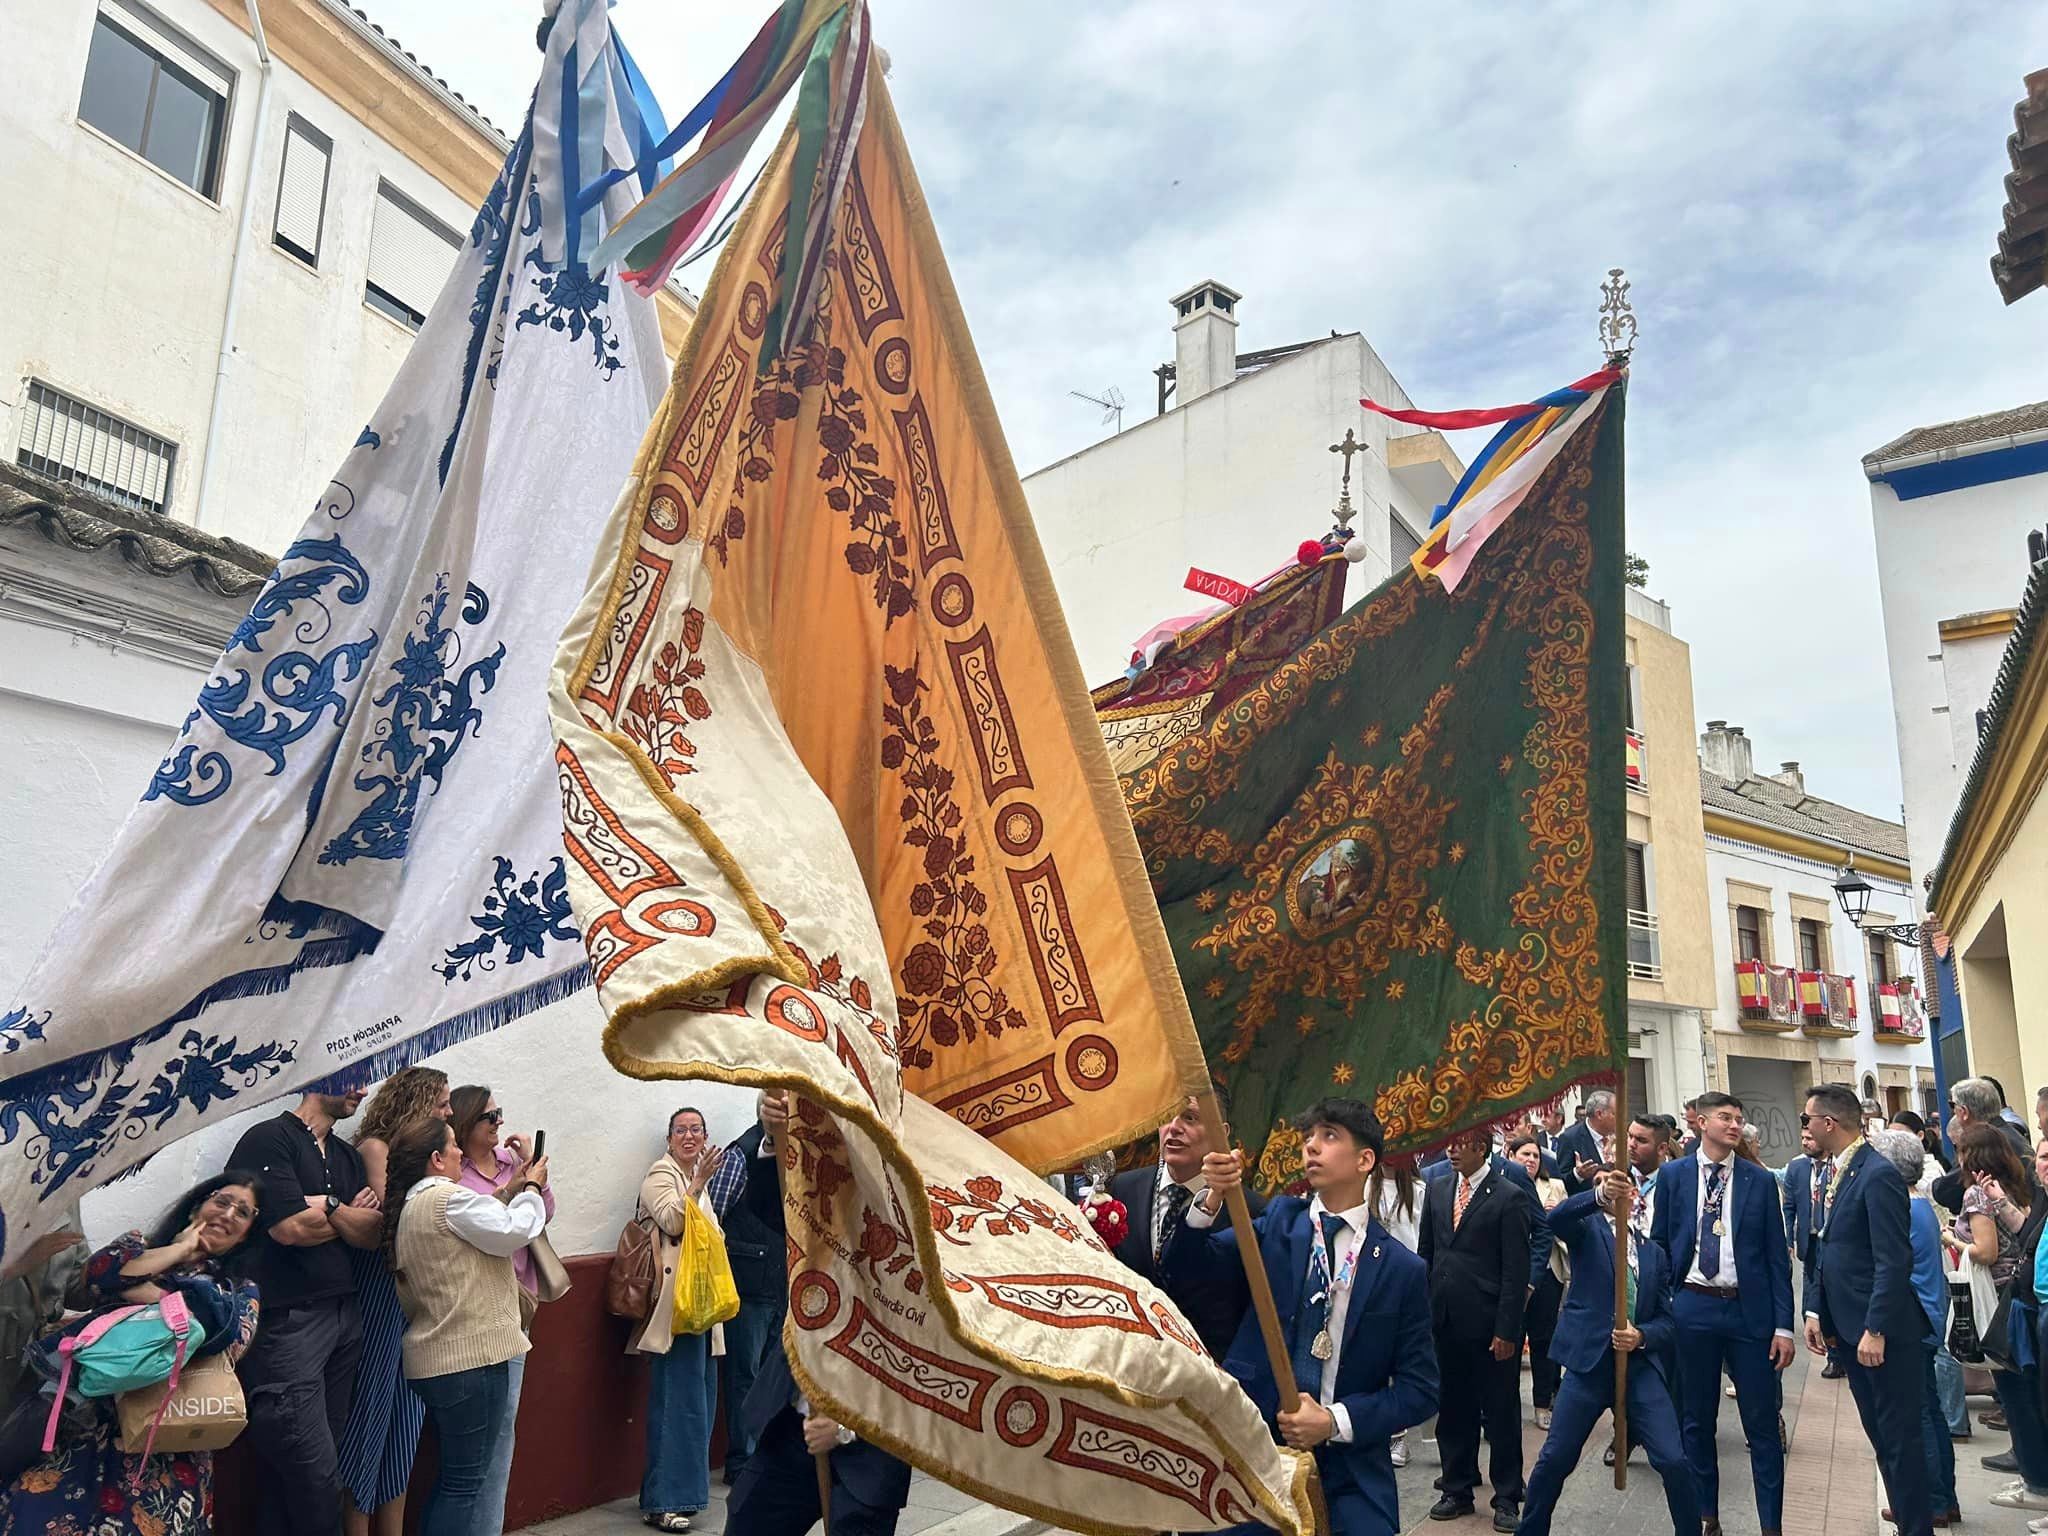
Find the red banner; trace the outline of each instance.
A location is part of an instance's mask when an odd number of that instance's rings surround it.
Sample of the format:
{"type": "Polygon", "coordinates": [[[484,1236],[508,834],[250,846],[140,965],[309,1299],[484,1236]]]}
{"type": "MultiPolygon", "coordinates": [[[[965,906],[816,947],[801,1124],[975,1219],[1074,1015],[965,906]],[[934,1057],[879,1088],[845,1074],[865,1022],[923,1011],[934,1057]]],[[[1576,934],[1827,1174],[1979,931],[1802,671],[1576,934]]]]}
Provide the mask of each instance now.
{"type": "Polygon", "coordinates": [[[1219,575],[1191,567],[1184,582],[1185,588],[1198,594],[1239,606],[1249,601],[1254,595],[1255,589],[1250,585],[1219,575]]]}

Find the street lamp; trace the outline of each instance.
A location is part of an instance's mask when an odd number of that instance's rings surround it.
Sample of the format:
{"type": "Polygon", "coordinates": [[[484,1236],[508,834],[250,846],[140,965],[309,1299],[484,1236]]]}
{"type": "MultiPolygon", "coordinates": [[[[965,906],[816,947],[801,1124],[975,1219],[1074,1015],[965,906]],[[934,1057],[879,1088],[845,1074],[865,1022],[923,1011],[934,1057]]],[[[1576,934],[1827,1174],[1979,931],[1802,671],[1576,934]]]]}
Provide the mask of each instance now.
{"type": "Polygon", "coordinates": [[[1862,932],[1917,948],[1921,941],[1920,925],[1911,923],[1868,927],[1863,926],[1874,890],[1855,868],[1852,853],[1833,885],[1839,904],[1852,923],[1862,932]]]}

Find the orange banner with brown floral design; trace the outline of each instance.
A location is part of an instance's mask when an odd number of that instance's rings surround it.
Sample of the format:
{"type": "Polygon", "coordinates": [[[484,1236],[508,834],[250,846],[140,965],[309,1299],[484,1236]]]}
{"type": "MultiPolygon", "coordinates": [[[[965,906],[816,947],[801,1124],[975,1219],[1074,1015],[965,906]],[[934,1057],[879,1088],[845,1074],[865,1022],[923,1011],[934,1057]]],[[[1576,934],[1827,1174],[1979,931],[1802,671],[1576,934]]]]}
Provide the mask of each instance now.
{"type": "Polygon", "coordinates": [[[865,121],[843,178],[828,145],[815,186],[839,186],[814,311],[790,318],[790,344],[764,366],[760,352],[780,284],[793,144],[785,141],[724,253],[561,652],[552,698],[573,901],[608,1018],[604,1049],[623,1073],[796,1089],[800,1108],[780,1153],[791,1241],[788,1349],[809,1398],[866,1438],[980,1496],[1072,1529],[1132,1533],[1262,1521],[1291,1532],[1308,1527],[1307,1462],[1274,1446],[1258,1414],[1161,1293],[1120,1266],[1082,1217],[1031,1170],[1058,1167],[1143,1133],[1206,1079],[1172,958],[1034,532],[879,74],[868,74],[865,121]]]}

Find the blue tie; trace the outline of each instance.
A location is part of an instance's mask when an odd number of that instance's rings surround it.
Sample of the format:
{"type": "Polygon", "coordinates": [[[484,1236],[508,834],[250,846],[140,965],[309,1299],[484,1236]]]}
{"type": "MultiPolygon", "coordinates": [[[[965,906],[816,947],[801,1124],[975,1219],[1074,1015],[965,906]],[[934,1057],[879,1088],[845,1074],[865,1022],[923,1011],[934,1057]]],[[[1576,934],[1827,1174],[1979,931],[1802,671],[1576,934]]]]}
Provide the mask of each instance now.
{"type": "Polygon", "coordinates": [[[1697,1248],[1700,1269],[1710,1283],[1717,1283],[1721,1264],[1721,1218],[1723,1205],[1722,1186],[1728,1171],[1725,1164],[1707,1163],[1706,1168],[1706,1191],[1700,1214],[1697,1248]]]}
{"type": "Polygon", "coordinates": [[[1330,1277],[1334,1269],[1334,1238],[1344,1225],[1340,1217],[1325,1212],[1321,1218],[1322,1251],[1325,1262],[1320,1269],[1312,1264],[1301,1304],[1296,1311],[1290,1355],[1298,1389],[1315,1399],[1320,1399],[1326,1362],[1316,1357],[1313,1348],[1315,1339],[1328,1328],[1330,1311],[1330,1277]]]}

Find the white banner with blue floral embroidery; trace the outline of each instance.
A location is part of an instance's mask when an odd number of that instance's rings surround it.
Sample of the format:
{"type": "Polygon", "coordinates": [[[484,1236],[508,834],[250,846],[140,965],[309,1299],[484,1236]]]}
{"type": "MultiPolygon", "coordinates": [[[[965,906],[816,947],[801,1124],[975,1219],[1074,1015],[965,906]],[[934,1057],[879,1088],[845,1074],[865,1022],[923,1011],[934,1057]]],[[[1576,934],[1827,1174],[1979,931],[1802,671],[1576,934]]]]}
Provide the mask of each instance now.
{"type": "Polygon", "coordinates": [[[601,231],[643,192],[641,176],[616,177],[601,205],[564,216],[564,191],[633,167],[663,130],[598,0],[564,0],[549,36],[534,109],[397,377],[229,644],[107,858],[85,884],[0,1022],[0,1246],[10,1259],[89,1190],[196,1127],[331,1075],[369,1078],[587,986],[588,967],[567,897],[546,688],[557,642],[667,375],[655,305],[583,263],[601,231]]]}

